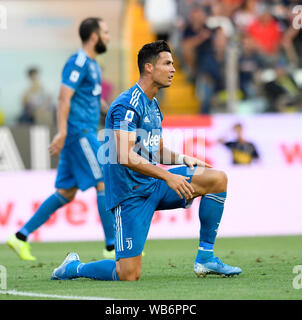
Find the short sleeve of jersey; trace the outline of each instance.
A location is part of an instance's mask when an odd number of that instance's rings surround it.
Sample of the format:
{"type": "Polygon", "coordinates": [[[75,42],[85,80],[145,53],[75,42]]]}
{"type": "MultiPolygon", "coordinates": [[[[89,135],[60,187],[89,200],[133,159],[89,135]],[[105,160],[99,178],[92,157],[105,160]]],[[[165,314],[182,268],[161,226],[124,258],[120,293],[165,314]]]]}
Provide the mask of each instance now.
{"type": "Polygon", "coordinates": [[[137,111],[129,107],[121,105],[118,105],[112,112],[111,117],[112,115],[113,129],[115,130],[119,130],[131,132],[135,132],[138,127],[139,129],[139,123],[140,117],[137,111]]]}
{"type": "Polygon", "coordinates": [[[232,141],[228,142],[225,142],[224,145],[229,148],[231,149],[235,147],[236,143],[234,142],[230,142],[232,141]]]}
{"type": "Polygon", "coordinates": [[[63,69],[62,76],[62,84],[74,90],[76,90],[83,79],[85,75],[86,71],[85,63],[84,65],[80,64],[76,61],[79,59],[74,59],[72,58],[68,60],[63,69]]]}
{"type": "Polygon", "coordinates": [[[258,159],[259,157],[258,151],[257,151],[256,147],[252,144],[251,143],[252,148],[253,152],[252,150],[252,155],[254,159],[258,159]]]}

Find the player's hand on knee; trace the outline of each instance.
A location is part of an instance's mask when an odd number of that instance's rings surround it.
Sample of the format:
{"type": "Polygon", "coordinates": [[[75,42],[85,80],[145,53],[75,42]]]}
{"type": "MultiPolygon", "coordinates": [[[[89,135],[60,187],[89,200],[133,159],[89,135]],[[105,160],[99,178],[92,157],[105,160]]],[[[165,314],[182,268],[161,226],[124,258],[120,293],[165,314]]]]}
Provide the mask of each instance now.
{"type": "Polygon", "coordinates": [[[194,189],[188,181],[186,181],[190,179],[189,177],[181,176],[183,175],[172,174],[166,182],[170,188],[172,188],[178,195],[182,200],[184,195],[186,200],[192,199],[193,197],[194,189]]]}

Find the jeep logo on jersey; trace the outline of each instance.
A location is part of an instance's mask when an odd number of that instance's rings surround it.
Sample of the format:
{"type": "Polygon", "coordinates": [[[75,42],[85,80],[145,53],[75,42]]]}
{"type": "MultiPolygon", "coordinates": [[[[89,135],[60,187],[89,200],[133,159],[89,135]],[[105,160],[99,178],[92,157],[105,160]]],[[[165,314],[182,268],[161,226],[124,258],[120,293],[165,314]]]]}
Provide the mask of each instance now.
{"type": "Polygon", "coordinates": [[[147,140],[145,139],[143,139],[143,143],[145,147],[152,146],[150,147],[154,146],[158,146],[160,142],[160,135],[151,135],[151,132],[149,132],[148,135],[147,140]]]}
{"type": "Polygon", "coordinates": [[[101,94],[102,90],[102,88],[100,84],[96,84],[92,92],[93,96],[96,96],[101,94]]]}

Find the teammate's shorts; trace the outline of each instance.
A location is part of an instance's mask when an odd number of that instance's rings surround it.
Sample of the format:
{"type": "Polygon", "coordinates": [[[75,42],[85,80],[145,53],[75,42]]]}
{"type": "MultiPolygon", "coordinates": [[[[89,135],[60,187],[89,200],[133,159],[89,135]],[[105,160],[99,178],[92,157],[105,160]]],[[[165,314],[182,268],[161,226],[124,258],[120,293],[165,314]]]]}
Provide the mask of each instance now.
{"type": "MultiPolygon", "coordinates": [[[[112,210],[115,216],[115,224],[116,232],[115,243],[116,259],[134,257],[140,255],[143,250],[150,226],[153,215],[156,210],[164,210],[180,208],[185,208],[188,204],[185,198],[181,199],[176,192],[169,187],[163,180],[157,180],[154,192],[149,197],[135,197],[125,200],[112,210]]],[[[186,166],[182,166],[168,170],[173,173],[189,177],[188,183],[190,182],[195,171],[190,169],[186,166]]]]}
{"type": "Polygon", "coordinates": [[[90,133],[85,133],[73,142],[64,147],[61,152],[58,167],[57,176],[55,184],[55,188],[68,189],[76,187],[83,191],[91,187],[95,187],[100,182],[104,182],[103,169],[97,159],[97,154],[98,150],[101,145],[101,142],[97,140],[97,135],[90,133]]]}

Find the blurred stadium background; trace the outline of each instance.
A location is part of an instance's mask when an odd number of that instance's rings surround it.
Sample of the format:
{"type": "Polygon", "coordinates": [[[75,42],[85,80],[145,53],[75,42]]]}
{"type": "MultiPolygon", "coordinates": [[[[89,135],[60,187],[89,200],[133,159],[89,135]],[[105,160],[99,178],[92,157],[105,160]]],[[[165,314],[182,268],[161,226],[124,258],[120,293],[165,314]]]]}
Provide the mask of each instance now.
{"type": "MultiPolygon", "coordinates": [[[[5,242],[8,235],[16,231],[35,211],[38,206],[53,190],[57,160],[49,157],[47,147],[56,130],[55,111],[62,67],[69,56],[79,48],[78,25],[86,16],[102,16],[110,26],[111,40],[108,51],[99,61],[104,73],[103,97],[110,103],[119,93],[135,83],[138,77],[136,54],[143,44],[159,38],[167,39],[173,49],[177,71],[171,88],[163,90],[158,98],[164,114],[164,137],[178,136],[173,148],[200,156],[204,155],[211,164],[226,171],[229,177],[229,193],[218,237],[285,235],[302,235],[301,205],[299,201],[302,188],[302,101],[301,97],[302,77],[302,27],[301,10],[293,10],[300,1],[278,0],[265,1],[255,0],[221,0],[217,1],[197,0],[79,0],[73,1],[38,0],[18,1],[0,1],[2,23],[0,34],[0,242],[5,242]],[[234,124],[240,124],[244,138],[253,145],[255,150],[235,150],[238,132],[234,129],[234,124]],[[8,15],[4,24],[4,11],[8,15]]],[[[33,234],[31,241],[58,241],[103,240],[102,229],[97,226],[99,222],[94,189],[84,193],[79,193],[73,202],[56,213],[43,227],[33,234]]],[[[199,226],[197,211],[198,205],[196,200],[191,209],[156,213],[152,222],[149,239],[175,238],[198,238],[199,226]]]]}

